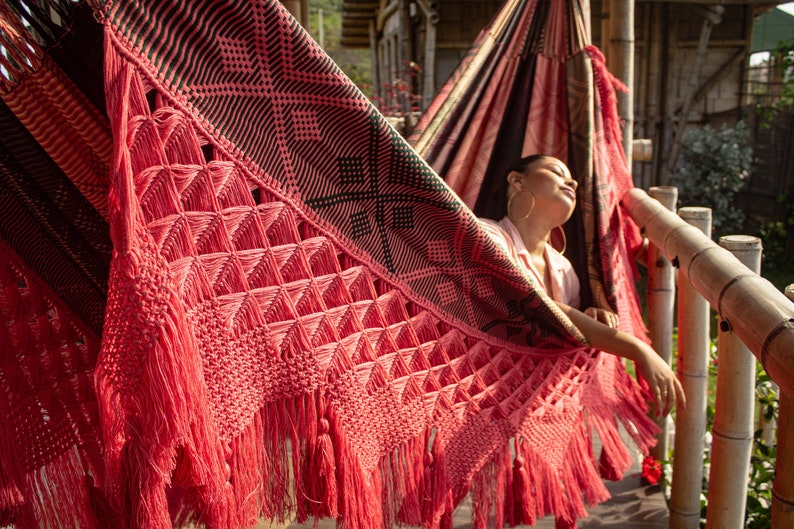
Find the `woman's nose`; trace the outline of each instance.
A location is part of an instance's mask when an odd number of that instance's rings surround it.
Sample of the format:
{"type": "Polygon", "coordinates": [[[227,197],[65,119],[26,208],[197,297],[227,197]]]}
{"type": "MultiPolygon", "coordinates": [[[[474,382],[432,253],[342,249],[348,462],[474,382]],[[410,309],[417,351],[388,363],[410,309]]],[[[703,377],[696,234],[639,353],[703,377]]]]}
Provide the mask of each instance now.
{"type": "Polygon", "coordinates": [[[575,180],[571,178],[570,178],[566,180],[565,184],[573,188],[573,190],[576,190],[578,187],[578,182],[575,180]]]}

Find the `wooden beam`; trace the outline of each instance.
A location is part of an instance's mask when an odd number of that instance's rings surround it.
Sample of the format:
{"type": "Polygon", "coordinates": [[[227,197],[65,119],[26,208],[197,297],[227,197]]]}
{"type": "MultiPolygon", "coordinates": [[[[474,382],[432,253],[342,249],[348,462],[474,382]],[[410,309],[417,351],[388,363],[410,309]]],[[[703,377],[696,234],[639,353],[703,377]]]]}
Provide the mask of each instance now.
{"type": "Polygon", "coordinates": [[[363,19],[365,24],[367,20],[375,18],[375,12],[354,11],[356,12],[343,12],[343,19],[346,20],[350,19],[354,19],[358,22],[359,19],[363,19]]]}
{"type": "Polygon", "coordinates": [[[368,48],[370,43],[368,38],[360,37],[346,37],[344,36],[340,38],[340,44],[345,47],[358,48],[368,48]]]}
{"type": "Polygon", "coordinates": [[[345,29],[343,33],[345,37],[366,37],[366,39],[369,43],[369,30],[368,26],[357,26],[351,26],[345,29]]]}
{"type": "Polygon", "coordinates": [[[379,3],[375,1],[376,2],[344,2],[342,7],[343,13],[346,11],[366,10],[370,10],[375,11],[378,7],[379,3]]]}
{"type": "Polygon", "coordinates": [[[719,83],[724,78],[728,75],[732,69],[747,58],[747,49],[742,49],[733,54],[729,60],[725,63],[707,80],[699,87],[693,99],[695,104],[697,104],[705,97],[706,93],[719,83]]]}

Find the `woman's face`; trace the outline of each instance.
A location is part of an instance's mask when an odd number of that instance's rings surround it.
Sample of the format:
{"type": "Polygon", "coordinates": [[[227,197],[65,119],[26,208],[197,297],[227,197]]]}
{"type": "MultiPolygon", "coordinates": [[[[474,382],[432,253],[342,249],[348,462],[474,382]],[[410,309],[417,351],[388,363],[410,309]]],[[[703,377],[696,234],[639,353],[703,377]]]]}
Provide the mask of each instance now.
{"type": "Polygon", "coordinates": [[[517,174],[512,175],[520,187],[531,191],[534,198],[534,205],[533,216],[540,215],[559,224],[563,223],[569,219],[572,214],[576,204],[576,191],[578,184],[571,176],[570,171],[564,163],[554,157],[548,156],[535,161],[526,170],[523,175],[517,174]]]}

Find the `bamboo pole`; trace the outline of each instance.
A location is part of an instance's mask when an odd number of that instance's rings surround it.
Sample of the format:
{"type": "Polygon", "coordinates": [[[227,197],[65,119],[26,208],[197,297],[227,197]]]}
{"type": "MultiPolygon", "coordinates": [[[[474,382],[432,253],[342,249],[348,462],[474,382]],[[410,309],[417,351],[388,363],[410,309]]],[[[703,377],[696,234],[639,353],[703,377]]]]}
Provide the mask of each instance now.
{"type": "Polygon", "coordinates": [[[697,291],[703,295],[759,360],[771,379],[791,398],[794,394],[794,303],[768,281],[751,272],[726,250],[718,246],[701,232],[683,222],[640,189],[634,188],[623,195],[622,205],[651,241],[664,250],[665,255],[679,265],[697,291]]]}
{"type": "MultiPolygon", "coordinates": [[[[700,498],[702,486],[704,437],[706,429],[706,407],[709,359],[709,327],[710,309],[707,302],[682,275],[686,272],[682,269],[679,273],[678,318],[678,364],[677,371],[686,395],[687,406],[676,411],[673,465],[669,525],[670,529],[698,529],[700,518],[700,498]]],[[[680,217],[695,229],[709,236],[711,232],[711,212],[710,208],[688,207],[679,211],[680,217]]]]}
{"type": "MultiPolygon", "coordinates": [[[[785,529],[794,527],[794,472],[791,471],[794,467],[794,408],[791,397],[781,392],[779,397],[776,459],[776,473],[773,485],[771,529],[785,529]]],[[[786,289],[786,295],[789,299],[794,300],[794,285],[789,285],[786,289]]]]}
{"type": "MultiPolygon", "coordinates": [[[[707,529],[739,529],[743,528],[748,485],[749,468],[752,448],[754,423],[756,362],[752,354],[727,324],[721,324],[718,336],[718,359],[715,415],[712,432],[713,440],[709,479],[707,529]]],[[[737,235],[720,238],[720,245],[730,251],[742,263],[755,273],[760,273],[761,249],[761,240],[755,237],[737,235]]]]}
{"type": "Polygon", "coordinates": [[[622,122],[623,146],[626,155],[629,169],[632,164],[632,147],[634,120],[634,106],[633,102],[634,84],[634,46],[635,42],[634,23],[634,0],[612,0],[609,22],[611,28],[609,33],[610,41],[609,49],[611,53],[607,58],[607,63],[612,73],[630,89],[626,92],[617,91],[618,112],[622,122]]]}
{"type": "MultiPolygon", "coordinates": [[[[647,314],[649,334],[653,348],[667,363],[671,364],[672,354],[673,318],[675,299],[675,279],[673,266],[656,245],[651,244],[648,251],[647,262],[648,279],[647,284],[647,314]]],[[[667,459],[669,448],[669,427],[670,417],[666,416],[656,421],[661,430],[657,437],[657,443],[650,451],[651,455],[658,460],[663,460],[667,459]]],[[[675,211],[678,193],[675,187],[651,187],[648,193],[667,209],[675,211]]]]}

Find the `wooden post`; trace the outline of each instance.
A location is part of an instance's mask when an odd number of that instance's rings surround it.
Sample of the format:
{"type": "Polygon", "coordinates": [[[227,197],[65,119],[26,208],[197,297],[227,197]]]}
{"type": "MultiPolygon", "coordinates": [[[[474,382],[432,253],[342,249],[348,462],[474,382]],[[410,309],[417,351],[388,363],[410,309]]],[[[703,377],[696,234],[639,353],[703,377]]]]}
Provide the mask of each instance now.
{"type": "MultiPolygon", "coordinates": [[[[753,355],[733,332],[727,321],[723,320],[720,324],[718,339],[718,364],[715,413],[712,433],[713,443],[709,479],[707,529],[741,529],[744,525],[748,478],[753,439],[755,398],[756,361],[753,355]]],[[[755,237],[737,235],[720,238],[720,245],[728,250],[754,273],[760,273],[761,241],[755,237]]]]}
{"type": "Polygon", "coordinates": [[[634,0],[612,0],[609,21],[611,27],[609,35],[610,41],[609,46],[610,54],[607,58],[607,63],[612,73],[629,88],[628,92],[618,91],[617,96],[619,116],[622,122],[623,145],[629,169],[632,165],[632,146],[634,122],[634,111],[633,94],[635,89],[634,82],[634,46],[635,42],[634,23],[634,0]]]}
{"type": "MultiPolygon", "coordinates": [[[[675,299],[675,272],[670,261],[655,245],[651,244],[648,249],[647,262],[647,315],[649,334],[653,348],[667,363],[671,364],[672,354],[673,319],[675,299]]],[[[650,451],[651,455],[658,460],[664,460],[668,458],[669,444],[669,415],[657,421],[662,431],[657,436],[657,443],[650,451]]],[[[664,187],[653,187],[649,189],[649,194],[669,210],[675,211],[678,193],[677,188],[670,186],[664,187]]]]}
{"type": "Polygon", "coordinates": [[[381,74],[381,57],[380,46],[377,39],[377,34],[375,28],[375,21],[371,19],[369,22],[369,33],[371,62],[371,71],[373,87],[373,94],[376,98],[380,98],[382,93],[380,84],[381,74]]]}
{"type": "MultiPolygon", "coordinates": [[[[777,437],[776,472],[773,488],[771,529],[785,529],[794,527],[794,474],[792,470],[794,466],[794,404],[789,396],[781,391],[779,399],[777,437]]],[[[794,302],[794,285],[789,285],[786,289],[785,295],[794,302]]]]}
{"type": "Polygon", "coordinates": [[[440,20],[439,14],[436,7],[432,5],[428,0],[416,0],[425,18],[425,55],[423,71],[423,75],[424,81],[421,93],[422,97],[421,106],[422,110],[425,111],[432,100],[436,90],[436,40],[437,26],[440,20]]]}
{"type": "MultiPolygon", "coordinates": [[[[687,402],[686,408],[676,410],[676,431],[675,436],[669,525],[670,529],[699,529],[700,501],[703,473],[703,455],[706,420],[706,406],[709,358],[710,306],[689,282],[684,269],[679,273],[678,322],[679,335],[678,374],[685,391],[687,402]]],[[[710,208],[688,207],[680,210],[679,215],[685,221],[707,235],[711,233],[711,212],[710,208]]]]}

